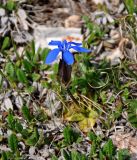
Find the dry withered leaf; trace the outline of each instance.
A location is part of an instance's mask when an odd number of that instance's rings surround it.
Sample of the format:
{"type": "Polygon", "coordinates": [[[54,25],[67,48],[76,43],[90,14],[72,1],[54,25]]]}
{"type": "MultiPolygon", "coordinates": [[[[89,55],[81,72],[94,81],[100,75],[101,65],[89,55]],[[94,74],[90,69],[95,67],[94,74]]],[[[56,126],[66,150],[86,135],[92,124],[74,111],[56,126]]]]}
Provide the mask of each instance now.
{"type": "Polygon", "coordinates": [[[114,144],[115,145],[116,145],[118,149],[129,149],[130,153],[132,154],[136,154],[137,157],[137,138],[132,137],[129,132],[128,134],[125,133],[119,133],[117,132],[112,136],[111,137],[114,144]]]}

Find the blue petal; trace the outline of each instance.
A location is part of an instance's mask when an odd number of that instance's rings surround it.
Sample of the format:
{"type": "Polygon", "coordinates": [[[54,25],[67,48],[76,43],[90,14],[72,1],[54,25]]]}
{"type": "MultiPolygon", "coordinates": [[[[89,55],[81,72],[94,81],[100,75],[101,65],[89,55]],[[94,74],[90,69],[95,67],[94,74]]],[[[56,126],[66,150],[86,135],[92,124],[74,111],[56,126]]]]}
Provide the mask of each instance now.
{"type": "Polygon", "coordinates": [[[67,50],[68,47],[68,43],[65,39],[62,44],[62,46],[65,47],[63,48],[67,50]]]}
{"type": "Polygon", "coordinates": [[[77,51],[80,52],[87,52],[87,53],[92,51],[90,50],[82,47],[76,46],[72,46],[69,48],[72,48],[77,51]]]}
{"type": "Polygon", "coordinates": [[[83,44],[81,43],[71,42],[67,42],[71,45],[75,45],[79,46],[83,44]]]}
{"type": "Polygon", "coordinates": [[[58,53],[59,55],[60,50],[58,49],[54,49],[50,51],[47,56],[45,62],[46,64],[50,64],[55,60],[56,60],[58,53]]]}
{"type": "Polygon", "coordinates": [[[51,41],[51,43],[50,41],[48,45],[57,45],[57,46],[61,45],[61,41],[51,41]]]}
{"type": "Polygon", "coordinates": [[[74,57],[72,53],[68,51],[67,51],[63,52],[63,53],[62,57],[65,62],[69,65],[72,65],[74,62],[74,57]]]}

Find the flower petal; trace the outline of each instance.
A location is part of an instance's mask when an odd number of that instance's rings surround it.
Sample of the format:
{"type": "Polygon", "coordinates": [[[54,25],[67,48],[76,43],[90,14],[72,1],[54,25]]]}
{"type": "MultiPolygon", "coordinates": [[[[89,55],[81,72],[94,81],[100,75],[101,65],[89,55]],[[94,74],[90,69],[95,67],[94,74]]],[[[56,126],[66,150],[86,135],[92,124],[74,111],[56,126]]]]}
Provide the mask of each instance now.
{"type": "Polygon", "coordinates": [[[61,45],[61,41],[51,41],[51,43],[50,41],[48,45],[57,45],[57,46],[61,45]]]}
{"type": "Polygon", "coordinates": [[[69,65],[72,65],[74,62],[74,57],[72,53],[68,51],[67,51],[63,52],[63,53],[62,57],[65,62],[69,65]]]}
{"type": "Polygon", "coordinates": [[[71,42],[67,42],[71,45],[75,45],[79,46],[83,44],[81,43],[71,42]]]}
{"type": "Polygon", "coordinates": [[[69,47],[79,52],[87,52],[87,53],[92,51],[90,50],[82,47],[76,46],[73,46],[69,47]]]}
{"type": "Polygon", "coordinates": [[[56,60],[58,53],[59,55],[60,50],[58,49],[54,49],[50,51],[47,56],[45,62],[46,64],[50,64],[55,60],[56,60]]]}

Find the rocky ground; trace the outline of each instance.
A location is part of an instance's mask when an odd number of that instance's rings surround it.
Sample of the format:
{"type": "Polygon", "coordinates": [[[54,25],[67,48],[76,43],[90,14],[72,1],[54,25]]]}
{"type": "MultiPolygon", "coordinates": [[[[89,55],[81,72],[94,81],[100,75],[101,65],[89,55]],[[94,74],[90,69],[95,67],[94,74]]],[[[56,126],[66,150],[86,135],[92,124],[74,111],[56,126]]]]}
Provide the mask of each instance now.
{"type": "MultiPolygon", "coordinates": [[[[8,152],[11,148],[7,141],[12,132],[15,132],[19,140],[18,146],[20,154],[26,159],[31,159],[50,160],[53,155],[56,155],[58,159],[66,159],[63,153],[63,149],[68,153],[75,150],[81,154],[85,154],[87,158],[91,154],[91,145],[93,142],[88,135],[88,131],[93,131],[96,135],[101,137],[101,141],[98,145],[102,147],[110,137],[117,149],[128,149],[131,155],[132,159],[137,159],[137,150],[136,109],[131,107],[136,106],[136,76],[137,48],[136,44],[137,40],[136,21],[137,21],[136,8],[130,7],[125,4],[125,1],[115,0],[110,1],[106,0],[78,0],[35,0],[29,1],[25,0],[17,2],[18,5],[16,10],[8,11],[4,7],[0,8],[0,37],[1,41],[0,46],[1,50],[0,57],[1,80],[0,103],[0,155],[3,151],[8,152]],[[94,81],[90,80],[88,87],[90,91],[84,95],[83,87],[80,85],[80,93],[74,93],[76,99],[80,101],[79,103],[86,103],[92,108],[96,108],[99,112],[94,125],[87,125],[81,129],[76,121],[70,121],[68,115],[64,115],[64,107],[70,107],[70,110],[73,109],[73,101],[69,95],[65,93],[65,104],[62,97],[58,94],[55,77],[49,77],[54,71],[54,67],[49,69],[44,66],[42,59],[35,58],[37,61],[33,69],[33,77],[30,76],[32,71],[30,68],[31,72],[25,72],[30,86],[23,83],[27,80],[13,79],[7,75],[14,74],[14,67],[22,67],[24,63],[22,61],[23,57],[27,55],[25,49],[30,51],[30,47],[25,46],[35,38],[35,48],[38,52],[38,47],[47,47],[47,44],[52,38],[62,40],[64,39],[76,41],[85,41],[85,46],[92,50],[91,57],[88,59],[98,74],[90,77],[90,79],[98,78],[94,81]],[[70,123],[72,128],[80,133],[82,140],[78,143],[73,143],[66,145],[64,141],[64,128],[70,123]],[[22,133],[18,132],[16,128],[9,126],[19,120],[23,127],[28,130],[30,137],[35,137],[33,133],[39,134],[37,142],[33,144],[25,137],[22,138],[22,133]],[[16,52],[12,44],[5,49],[2,42],[5,37],[10,37],[16,46],[16,52]],[[29,106],[30,114],[34,116],[32,121],[26,118],[22,108],[24,105],[29,106]],[[10,114],[9,109],[10,109],[15,120],[9,122],[8,118],[10,114]],[[111,64],[103,63],[104,59],[108,60],[111,64]],[[49,79],[49,84],[43,83],[49,79]],[[9,62],[14,64],[8,66],[9,62]],[[5,68],[10,68],[8,72],[5,68]],[[51,85],[51,80],[55,83],[51,85]],[[38,129],[35,133],[35,128],[38,129]],[[89,97],[89,93],[92,92],[89,97]]],[[[93,157],[92,155],[89,159],[98,159],[99,147],[93,157]]],[[[72,76],[78,73],[75,66],[72,76]]],[[[3,6],[7,1],[2,1],[3,6]]],[[[136,6],[136,0],[133,5],[136,6]]],[[[73,81],[72,86],[73,89],[73,81]]]]}

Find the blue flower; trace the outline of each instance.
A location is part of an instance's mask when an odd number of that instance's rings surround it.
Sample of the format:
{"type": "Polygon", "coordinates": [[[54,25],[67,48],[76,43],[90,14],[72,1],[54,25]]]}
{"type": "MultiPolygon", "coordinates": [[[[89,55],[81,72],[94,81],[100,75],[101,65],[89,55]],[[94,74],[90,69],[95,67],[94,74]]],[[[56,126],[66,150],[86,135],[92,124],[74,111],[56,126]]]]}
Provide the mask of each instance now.
{"type": "Polygon", "coordinates": [[[53,41],[49,42],[49,45],[57,46],[58,47],[50,51],[46,58],[45,64],[46,62],[46,64],[50,64],[55,60],[56,60],[57,57],[60,52],[62,53],[62,59],[66,64],[71,65],[74,63],[74,55],[68,50],[72,49],[76,50],[78,52],[90,52],[92,51],[85,48],[81,47],[82,43],[68,42],[65,40],[63,42],[59,41],[53,41]]]}

